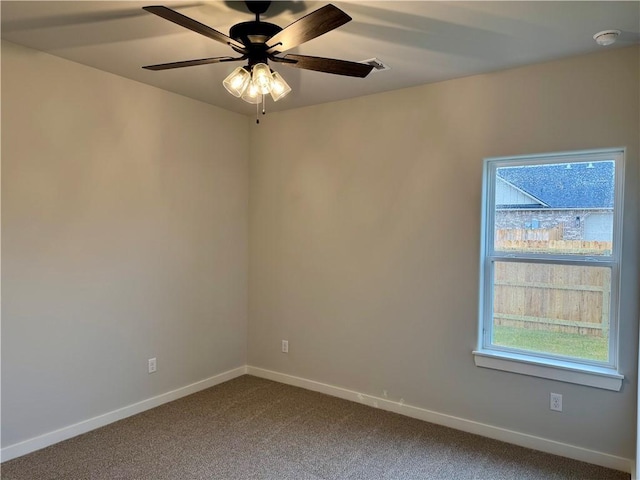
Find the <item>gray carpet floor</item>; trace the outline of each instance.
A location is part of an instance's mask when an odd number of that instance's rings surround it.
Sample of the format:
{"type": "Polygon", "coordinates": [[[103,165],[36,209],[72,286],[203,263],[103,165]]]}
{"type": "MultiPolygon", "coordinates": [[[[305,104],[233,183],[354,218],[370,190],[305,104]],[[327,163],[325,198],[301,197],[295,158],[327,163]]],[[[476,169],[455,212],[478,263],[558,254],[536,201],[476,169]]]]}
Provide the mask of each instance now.
{"type": "Polygon", "coordinates": [[[365,480],[472,479],[485,480],[516,479],[520,480],[575,479],[629,480],[628,474],[519,447],[428,423],[317,393],[250,376],[244,376],[2,464],[1,473],[2,480],[89,479],[176,479],[365,480]]]}

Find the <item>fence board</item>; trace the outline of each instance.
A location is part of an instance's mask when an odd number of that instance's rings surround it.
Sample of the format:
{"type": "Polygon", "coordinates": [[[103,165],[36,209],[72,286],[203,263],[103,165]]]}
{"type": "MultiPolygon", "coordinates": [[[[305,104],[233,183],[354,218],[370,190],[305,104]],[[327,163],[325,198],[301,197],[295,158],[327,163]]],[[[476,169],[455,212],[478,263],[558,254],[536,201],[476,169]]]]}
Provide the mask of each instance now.
{"type": "Polygon", "coordinates": [[[604,267],[508,262],[499,262],[494,263],[494,322],[499,325],[504,323],[530,328],[538,328],[600,336],[608,332],[610,292],[610,268],[604,267]]]}
{"type": "MultiPolygon", "coordinates": [[[[571,254],[588,255],[610,255],[612,251],[612,242],[600,241],[571,240],[535,238],[528,238],[523,234],[508,234],[504,232],[513,232],[513,230],[496,230],[495,241],[495,251],[517,251],[535,253],[571,254]]],[[[538,230],[525,230],[522,232],[535,232],[538,230]]]]}
{"type": "Polygon", "coordinates": [[[564,235],[564,225],[559,225],[549,229],[536,228],[538,229],[496,229],[495,237],[497,242],[510,241],[529,241],[533,240],[540,241],[561,240],[564,235]]]}
{"type": "Polygon", "coordinates": [[[604,286],[583,285],[568,285],[548,283],[523,282],[511,281],[502,281],[496,280],[493,285],[505,286],[520,287],[549,289],[560,290],[590,291],[599,292],[603,292],[605,288],[604,286]]]}

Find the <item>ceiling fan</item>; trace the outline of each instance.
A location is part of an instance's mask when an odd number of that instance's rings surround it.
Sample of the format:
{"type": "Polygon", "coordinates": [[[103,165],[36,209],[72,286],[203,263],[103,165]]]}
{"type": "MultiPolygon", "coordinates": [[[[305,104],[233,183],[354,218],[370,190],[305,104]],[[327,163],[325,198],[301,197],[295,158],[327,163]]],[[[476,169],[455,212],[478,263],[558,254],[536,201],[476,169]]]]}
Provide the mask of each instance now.
{"type": "Polygon", "coordinates": [[[302,17],[284,28],[277,25],[260,20],[260,15],[268,11],[271,1],[246,1],[247,8],[255,15],[255,20],[239,23],[232,26],[228,36],[208,26],[164,6],[148,6],[143,9],[190,30],[227,45],[240,56],[235,57],[223,56],[145,66],[143,68],[150,70],[162,70],[226,62],[247,61],[247,65],[236,69],[223,82],[228,91],[237,97],[242,97],[246,102],[258,104],[264,101],[264,95],[270,93],[275,102],[291,90],[282,77],[267,66],[269,61],[304,69],[339,75],[365,78],[372,70],[373,65],[329,58],[294,54],[280,54],[333,30],[350,21],[351,17],[330,3],[302,17]]]}

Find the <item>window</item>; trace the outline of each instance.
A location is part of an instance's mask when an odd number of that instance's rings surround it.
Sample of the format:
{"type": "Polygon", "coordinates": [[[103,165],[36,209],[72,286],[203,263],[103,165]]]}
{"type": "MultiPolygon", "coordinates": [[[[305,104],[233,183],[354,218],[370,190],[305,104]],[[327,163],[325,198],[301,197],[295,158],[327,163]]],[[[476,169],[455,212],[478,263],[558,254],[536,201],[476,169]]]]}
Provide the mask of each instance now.
{"type": "Polygon", "coordinates": [[[484,168],[479,327],[479,345],[474,354],[475,365],[614,390],[620,390],[623,377],[617,370],[618,322],[618,289],[619,283],[624,150],[619,149],[486,159],[484,168]]]}

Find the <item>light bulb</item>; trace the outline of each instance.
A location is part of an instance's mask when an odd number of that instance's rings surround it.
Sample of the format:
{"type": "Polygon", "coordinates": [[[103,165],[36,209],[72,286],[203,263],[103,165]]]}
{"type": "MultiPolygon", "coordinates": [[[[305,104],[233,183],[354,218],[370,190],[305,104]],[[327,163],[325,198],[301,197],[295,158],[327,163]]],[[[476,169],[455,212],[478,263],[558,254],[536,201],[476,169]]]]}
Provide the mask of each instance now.
{"type": "Polygon", "coordinates": [[[250,75],[248,71],[243,67],[237,67],[228,77],[227,76],[223,82],[224,87],[234,96],[239,97],[242,95],[250,81],[250,75]]]}
{"type": "Polygon", "coordinates": [[[243,94],[242,97],[243,100],[251,104],[257,104],[261,102],[262,96],[258,88],[252,80],[246,89],[243,94]]]}
{"type": "Polygon", "coordinates": [[[261,94],[266,94],[270,92],[272,83],[272,78],[270,69],[265,63],[259,63],[254,65],[252,71],[252,80],[258,89],[261,94]]]}
{"type": "Polygon", "coordinates": [[[291,88],[286,82],[281,75],[276,72],[272,73],[272,80],[271,91],[270,91],[272,98],[275,102],[284,97],[291,91],[291,88]]]}

